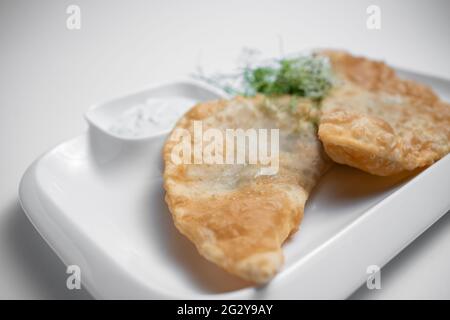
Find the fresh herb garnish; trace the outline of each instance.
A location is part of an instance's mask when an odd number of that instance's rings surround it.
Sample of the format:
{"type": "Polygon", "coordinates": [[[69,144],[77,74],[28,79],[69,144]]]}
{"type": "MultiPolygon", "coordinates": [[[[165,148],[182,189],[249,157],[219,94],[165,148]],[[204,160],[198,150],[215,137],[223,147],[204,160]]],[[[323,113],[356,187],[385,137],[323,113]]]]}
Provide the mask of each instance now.
{"type": "Polygon", "coordinates": [[[217,74],[211,77],[207,77],[201,72],[195,76],[211,84],[219,87],[228,93],[234,95],[239,95],[252,96],[258,93],[269,95],[281,95],[286,94],[310,98],[315,100],[319,100],[325,96],[332,86],[332,73],[330,64],[327,58],[314,55],[303,55],[298,57],[288,58],[284,58],[274,61],[269,65],[259,66],[255,67],[255,62],[247,63],[241,71],[231,75],[217,74]]]}
{"type": "Polygon", "coordinates": [[[270,68],[266,67],[262,67],[247,71],[248,85],[255,90],[255,92],[271,95],[291,94],[314,99],[319,99],[323,97],[332,86],[331,79],[331,69],[327,60],[321,57],[307,56],[302,56],[297,58],[279,60],[277,66],[270,68]]]}

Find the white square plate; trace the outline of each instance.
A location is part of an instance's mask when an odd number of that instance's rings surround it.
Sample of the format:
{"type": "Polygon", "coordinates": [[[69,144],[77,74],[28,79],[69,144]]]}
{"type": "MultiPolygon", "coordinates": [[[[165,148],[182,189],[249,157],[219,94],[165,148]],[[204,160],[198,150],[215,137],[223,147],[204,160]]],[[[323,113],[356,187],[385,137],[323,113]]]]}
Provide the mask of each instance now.
{"type": "MultiPolygon", "coordinates": [[[[309,199],[300,229],[284,246],[285,264],[282,270],[269,284],[258,288],[250,287],[202,258],[191,243],[175,229],[165,203],[162,185],[162,171],[161,148],[168,132],[144,140],[127,140],[108,135],[100,123],[108,117],[104,110],[118,111],[152,97],[180,97],[198,101],[210,100],[224,96],[219,92],[194,81],[180,81],[156,86],[100,105],[86,113],[91,126],[89,132],[61,144],[38,159],[25,173],[20,186],[20,198],[22,206],[35,227],[66,265],[77,265],[81,268],[83,284],[95,298],[122,298],[257,299],[346,298],[367,280],[367,266],[374,265],[381,267],[450,209],[450,155],[409,179],[375,177],[351,168],[337,165],[326,174],[309,199]]],[[[446,101],[450,96],[450,83],[444,80],[400,71],[402,76],[430,84],[446,101]]]]}

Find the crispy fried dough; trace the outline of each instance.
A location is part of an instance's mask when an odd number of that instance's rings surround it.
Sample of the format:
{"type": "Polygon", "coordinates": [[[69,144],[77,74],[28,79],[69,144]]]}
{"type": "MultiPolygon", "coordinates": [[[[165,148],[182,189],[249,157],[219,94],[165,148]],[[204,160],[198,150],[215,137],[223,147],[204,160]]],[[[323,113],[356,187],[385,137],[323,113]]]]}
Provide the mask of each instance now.
{"type": "Polygon", "coordinates": [[[400,79],[391,68],[383,63],[353,56],[344,52],[326,51],[321,53],[329,57],[336,77],[336,84],[322,104],[322,114],[319,127],[319,136],[328,155],[336,162],[358,168],[375,175],[386,176],[430,165],[450,152],[450,105],[441,101],[430,88],[412,81],[400,79]]]}
{"type": "Polygon", "coordinates": [[[312,120],[317,109],[310,100],[285,97],[267,99],[261,96],[253,98],[238,97],[229,101],[220,101],[198,104],[179,121],[164,147],[164,185],[166,192],[166,200],[178,230],[193,242],[201,255],[231,273],[254,283],[265,283],[279,270],[283,263],[282,244],[298,227],[302,219],[306,199],[319,178],[328,167],[329,162],[317,137],[316,127],[312,120]],[[237,128],[279,128],[280,145],[279,158],[279,172],[274,175],[260,175],[261,166],[253,164],[244,165],[232,164],[174,164],[171,158],[172,149],[179,143],[175,133],[176,128],[183,128],[192,132],[193,121],[202,121],[204,131],[208,128],[232,129],[237,128]]]}

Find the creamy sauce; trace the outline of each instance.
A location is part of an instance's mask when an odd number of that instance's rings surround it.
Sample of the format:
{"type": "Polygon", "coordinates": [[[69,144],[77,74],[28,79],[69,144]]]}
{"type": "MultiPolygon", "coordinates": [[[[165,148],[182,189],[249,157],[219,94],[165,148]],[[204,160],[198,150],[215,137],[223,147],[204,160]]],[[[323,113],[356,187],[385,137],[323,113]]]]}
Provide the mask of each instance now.
{"type": "Polygon", "coordinates": [[[142,104],[132,106],[117,117],[109,127],[110,132],[123,137],[130,138],[139,138],[149,136],[166,131],[171,129],[179,118],[198,101],[187,98],[150,98],[142,104]]]}

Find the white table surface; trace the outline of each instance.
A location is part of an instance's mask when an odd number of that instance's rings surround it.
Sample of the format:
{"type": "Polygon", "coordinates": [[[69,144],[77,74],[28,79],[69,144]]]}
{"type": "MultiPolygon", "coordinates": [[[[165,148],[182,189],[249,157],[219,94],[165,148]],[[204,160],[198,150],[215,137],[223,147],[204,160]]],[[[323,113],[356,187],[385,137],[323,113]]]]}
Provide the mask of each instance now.
{"type": "MultiPolygon", "coordinates": [[[[95,1],[83,0],[35,1],[0,0],[0,267],[0,298],[48,299],[68,299],[91,298],[85,290],[67,290],[65,268],[28,221],[18,204],[17,191],[19,180],[27,166],[46,150],[86,129],[82,115],[91,104],[144,86],[149,83],[168,80],[191,73],[199,63],[207,69],[228,69],[235,65],[236,58],[243,47],[259,48],[265,56],[278,55],[282,46],[284,53],[315,47],[336,47],[386,60],[393,65],[450,79],[450,44],[448,40],[450,32],[450,1],[263,1],[95,1]],[[81,30],[69,31],[66,27],[66,7],[75,3],[81,7],[81,30]],[[372,3],[381,7],[381,31],[366,30],[366,9],[372,3]]],[[[385,267],[382,271],[382,290],[360,289],[351,297],[357,299],[423,298],[450,298],[450,215],[447,214],[385,267]]]]}

